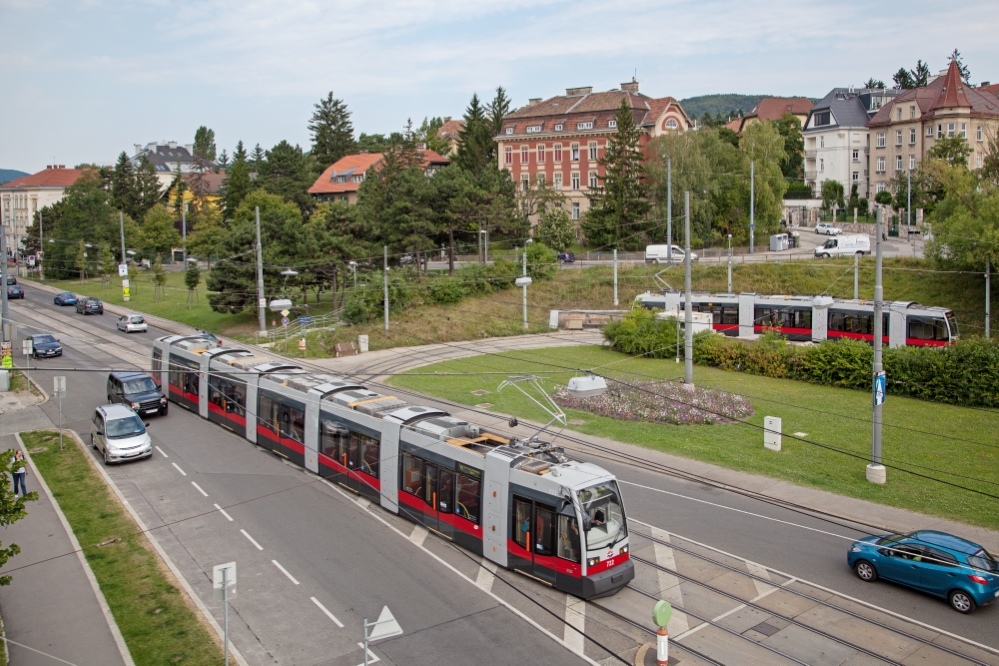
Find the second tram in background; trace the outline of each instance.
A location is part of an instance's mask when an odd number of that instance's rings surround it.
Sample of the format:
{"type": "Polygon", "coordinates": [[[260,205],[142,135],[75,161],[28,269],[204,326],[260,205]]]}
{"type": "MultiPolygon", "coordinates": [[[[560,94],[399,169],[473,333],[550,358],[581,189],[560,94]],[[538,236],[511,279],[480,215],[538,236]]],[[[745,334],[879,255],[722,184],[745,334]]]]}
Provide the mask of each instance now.
{"type": "MultiPolygon", "coordinates": [[[[824,340],[847,338],[874,342],[874,301],[823,297],[695,292],[692,296],[692,309],[696,312],[712,313],[712,329],[725,335],[744,337],[765,332],[776,332],[792,340],[820,342],[824,340]]],[[[958,327],[952,310],[939,307],[929,307],[906,301],[885,301],[883,313],[883,343],[891,347],[912,346],[943,346],[958,340],[958,327]]],[[[685,295],[679,291],[665,291],[661,293],[646,292],[635,297],[635,305],[651,309],[674,310],[679,307],[682,316],[685,295]]]]}
{"type": "Polygon", "coordinates": [[[597,465],[568,458],[561,449],[536,438],[512,438],[429,406],[414,405],[335,375],[318,374],[238,348],[226,348],[202,335],[160,337],[154,344],[152,376],[169,400],[290,461],[439,534],[501,566],[518,571],[575,596],[590,598],[613,594],[634,578],[634,563],[630,560],[628,531],[622,498],[614,475],[597,465]]]}

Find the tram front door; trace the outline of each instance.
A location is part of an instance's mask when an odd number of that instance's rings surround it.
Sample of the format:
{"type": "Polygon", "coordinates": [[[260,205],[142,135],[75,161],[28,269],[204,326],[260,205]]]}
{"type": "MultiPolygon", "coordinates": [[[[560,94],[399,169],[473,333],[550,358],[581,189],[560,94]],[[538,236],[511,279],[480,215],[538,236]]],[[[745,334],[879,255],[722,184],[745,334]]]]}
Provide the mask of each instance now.
{"type": "Polygon", "coordinates": [[[554,584],[556,572],[555,562],[556,532],[556,510],[553,506],[525,498],[514,496],[512,511],[513,515],[513,543],[510,548],[511,562],[514,568],[549,583],[554,584]]]}

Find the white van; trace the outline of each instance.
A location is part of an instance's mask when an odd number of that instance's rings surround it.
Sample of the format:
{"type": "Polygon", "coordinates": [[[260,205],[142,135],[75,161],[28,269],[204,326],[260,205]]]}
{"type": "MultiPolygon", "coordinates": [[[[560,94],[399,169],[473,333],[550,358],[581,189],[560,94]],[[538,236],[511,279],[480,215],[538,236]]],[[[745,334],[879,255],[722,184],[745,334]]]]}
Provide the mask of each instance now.
{"type": "Polygon", "coordinates": [[[815,257],[824,258],[839,256],[847,256],[869,254],[871,253],[871,244],[869,235],[858,234],[837,236],[829,239],[822,245],[815,248],[814,253],[815,257]]]}
{"type": "MultiPolygon", "coordinates": [[[[650,245],[646,247],[645,256],[645,264],[665,264],[668,260],[668,252],[669,246],[665,244],[660,245],[650,245]]],[[[685,254],[683,248],[676,245],[672,245],[672,259],[673,263],[683,263],[685,254]]],[[[696,253],[691,252],[691,260],[694,261],[698,258],[696,253]]]]}

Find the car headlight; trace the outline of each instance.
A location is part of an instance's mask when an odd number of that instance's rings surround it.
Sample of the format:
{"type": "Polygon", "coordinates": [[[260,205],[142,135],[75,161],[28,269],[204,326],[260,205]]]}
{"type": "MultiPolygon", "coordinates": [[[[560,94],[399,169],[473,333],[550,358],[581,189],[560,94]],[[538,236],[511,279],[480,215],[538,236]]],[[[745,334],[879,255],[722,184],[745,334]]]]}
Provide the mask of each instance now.
{"type": "Polygon", "coordinates": [[[863,551],[861,547],[856,545],[852,545],[850,549],[850,552],[854,552],[854,553],[863,551]]]}
{"type": "Polygon", "coordinates": [[[166,404],[167,402],[167,398],[165,397],[161,397],[160,400],[161,404],[166,404]]]}
{"type": "Polygon", "coordinates": [[[595,557],[593,558],[589,558],[587,561],[587,565],[590,567],[596,566],[599,563],[600,559],[599,557],[595,557]]]}
{"type": "Polygon", "coordinates": [[[137,409],[139,407],[139,403],[135,402],[131,402],[130,405],[133,409],[137,409]]]}

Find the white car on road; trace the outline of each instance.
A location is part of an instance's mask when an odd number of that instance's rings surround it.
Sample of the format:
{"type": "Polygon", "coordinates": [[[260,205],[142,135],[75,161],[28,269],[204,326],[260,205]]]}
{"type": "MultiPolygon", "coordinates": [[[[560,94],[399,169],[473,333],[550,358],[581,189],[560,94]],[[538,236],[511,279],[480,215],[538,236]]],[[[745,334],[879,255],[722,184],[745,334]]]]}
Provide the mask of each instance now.
{"type": "Polygon", "coordinates": [[[117,322],[117,329],[127,333],[136,332],[147,332],[147,324],[142,315],[123,315],[117,322]]]}
{"type": "Polygon", "coordinates": [[[821,222],[817,224],[815,231],[817,234],[834,235],[838,235],[842,233],[842,229],[838,228],[832,223],[821,222]]]}
{"type": "Polygon", "coordinates": [[[152,448],[151,439],[146,430],[146,425],[130,407],[118,404],[98,406],[92,420],[91,433],[91,445],[102,452],[105,464],[150,457],[152,448]]]}

